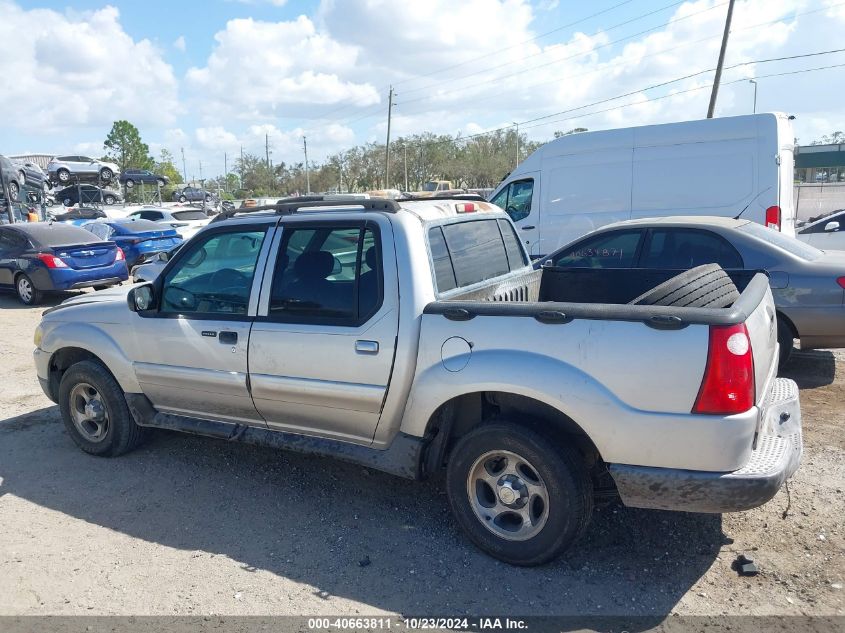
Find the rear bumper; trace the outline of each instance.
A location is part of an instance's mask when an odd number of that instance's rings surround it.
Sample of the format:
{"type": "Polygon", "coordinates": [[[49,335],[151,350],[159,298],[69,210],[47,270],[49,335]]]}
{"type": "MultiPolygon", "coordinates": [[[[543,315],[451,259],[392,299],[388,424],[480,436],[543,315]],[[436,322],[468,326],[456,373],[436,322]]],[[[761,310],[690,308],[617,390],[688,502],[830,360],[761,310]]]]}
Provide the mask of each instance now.
{"type": "Polygon", "coordinates": [[[747,510],[764,504],[774,496],[783,484],[799,467],[803,450],[800,406],[797,386],[793,380],[777,378],[767,401],[761,409],[761,423],[755,446],[747,463],[741,469],[731,472],[709,472],[619,464],[611,464],[609,468],[623,502],[626,506],[692,512],[722,513],[747,510]]]}
{"type": "Polygon", "coordinates": [[[46,278],[50,281],[40,288],[38,280],[32,279],[37,288],[45,290],[70,290],[102,285],[105,286],[118,284],[128,279],[128,271],[126,266],[122,261],[112,266],[87,269],[51,269],[46,278]]]}

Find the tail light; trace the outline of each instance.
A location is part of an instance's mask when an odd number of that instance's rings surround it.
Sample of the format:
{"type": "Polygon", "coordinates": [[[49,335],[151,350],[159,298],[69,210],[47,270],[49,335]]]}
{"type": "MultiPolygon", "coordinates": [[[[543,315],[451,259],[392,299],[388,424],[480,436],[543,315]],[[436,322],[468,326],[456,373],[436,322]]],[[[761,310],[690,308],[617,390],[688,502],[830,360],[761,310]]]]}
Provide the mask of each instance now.
{"type": "Polygon", "coordinates": [[[116,261],[125,261],[125,255],[123,251],[119,246],[116,253],[115,260],[116,261]]]}
{"type": "Polygon", "coordinates": [[[708,355],[703,380],[692,412],[698,414],[727,415],[745,412],[754,406],[755,394],[753,355],[747,329],[744,324],[726,326],[710,326],[708,355]]]}
{"type": "Polygon", "coordinates": [[[476,211],[476,206],[472,203],[468,202],[466,203],[459,203],[455,205],[456,211],[458,213],[470,213],[476,211]]]}
{"type": "Polygon", "coordinates": [[[839,286],[845,289],[845,276],[841,277],[838,277],[836,280],[839,286]]]}
{"type": "Polygon", "coordinates": [[[45,264],[47,268],[51,269],[64,268],[68,267],[66,263],[61,259],[55,255],[43,253],[39,253],[37,256],[38,259],[45,264]]]}
{"type": "Polygon", "coordinates": [[[766,209],[765,220],[767,227],[773,229],[780,231],[781,229],[781,208],[776,205],[766,209]]]}

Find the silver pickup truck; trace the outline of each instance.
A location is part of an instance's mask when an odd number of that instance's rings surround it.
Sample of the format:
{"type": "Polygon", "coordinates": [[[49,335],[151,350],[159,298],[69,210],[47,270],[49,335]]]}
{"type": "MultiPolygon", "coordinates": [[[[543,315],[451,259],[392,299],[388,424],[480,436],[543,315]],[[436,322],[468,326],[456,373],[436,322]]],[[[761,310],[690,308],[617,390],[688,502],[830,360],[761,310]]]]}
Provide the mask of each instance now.
{"type": "Polygon", "coordinates": [[[741,511],[767,502],[799,465],[802,450],[800,413],[796,383],[776,377],[777,347],[774,304],[765,275],[754,276],[726,308],[595,303],[589,289],[601,287],[601,269],[575,301],[565,271],[532,268],[512,223],[496,206],[467,199],[311,201],[223,213],[175,254],[154,283],[78,296],[46,312],[35,333],[35,365],[45,393],[59,405],[68,433],[83,451],[113,457],[137,447],[148,428],[162,428],[340,458],[417,480],[445,470],[445,485],[456,520],[479,548],[506,562],[530,566],[550,560],[575,541],[588,524],[595,500],[618,494],[628,506],[702,512],[741,511]]]}

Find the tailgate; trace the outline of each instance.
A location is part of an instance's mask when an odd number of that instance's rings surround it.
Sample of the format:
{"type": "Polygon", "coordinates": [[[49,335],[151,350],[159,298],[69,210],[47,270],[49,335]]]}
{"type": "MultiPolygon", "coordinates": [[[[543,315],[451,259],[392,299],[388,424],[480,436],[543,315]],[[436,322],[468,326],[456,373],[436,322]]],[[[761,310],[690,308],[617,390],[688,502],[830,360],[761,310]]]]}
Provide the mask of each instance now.
{"type": "Polygon", "coordinates": [[[746,321],[746,325],[750,339],[754,363],[755,377],[755,403],[760,405],[768,392],[771,382],[776,375],[779,353],[779,348],[777,338],[777,321],[775,307],[771,291],[767,289],[763,299],[746,321]]]}

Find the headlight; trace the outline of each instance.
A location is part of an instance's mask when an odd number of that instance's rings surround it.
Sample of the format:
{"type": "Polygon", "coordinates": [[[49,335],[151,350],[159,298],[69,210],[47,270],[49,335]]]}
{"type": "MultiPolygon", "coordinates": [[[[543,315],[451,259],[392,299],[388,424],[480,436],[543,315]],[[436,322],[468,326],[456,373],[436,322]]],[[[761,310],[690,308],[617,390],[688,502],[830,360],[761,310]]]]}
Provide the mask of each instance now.
{"type": "Polygon", "coordinates": [[[40,325],[35,328],[33,340],[35,346],[40,348],[40,345],[42,341],[43,336],[43,332],[40,325]]]}

